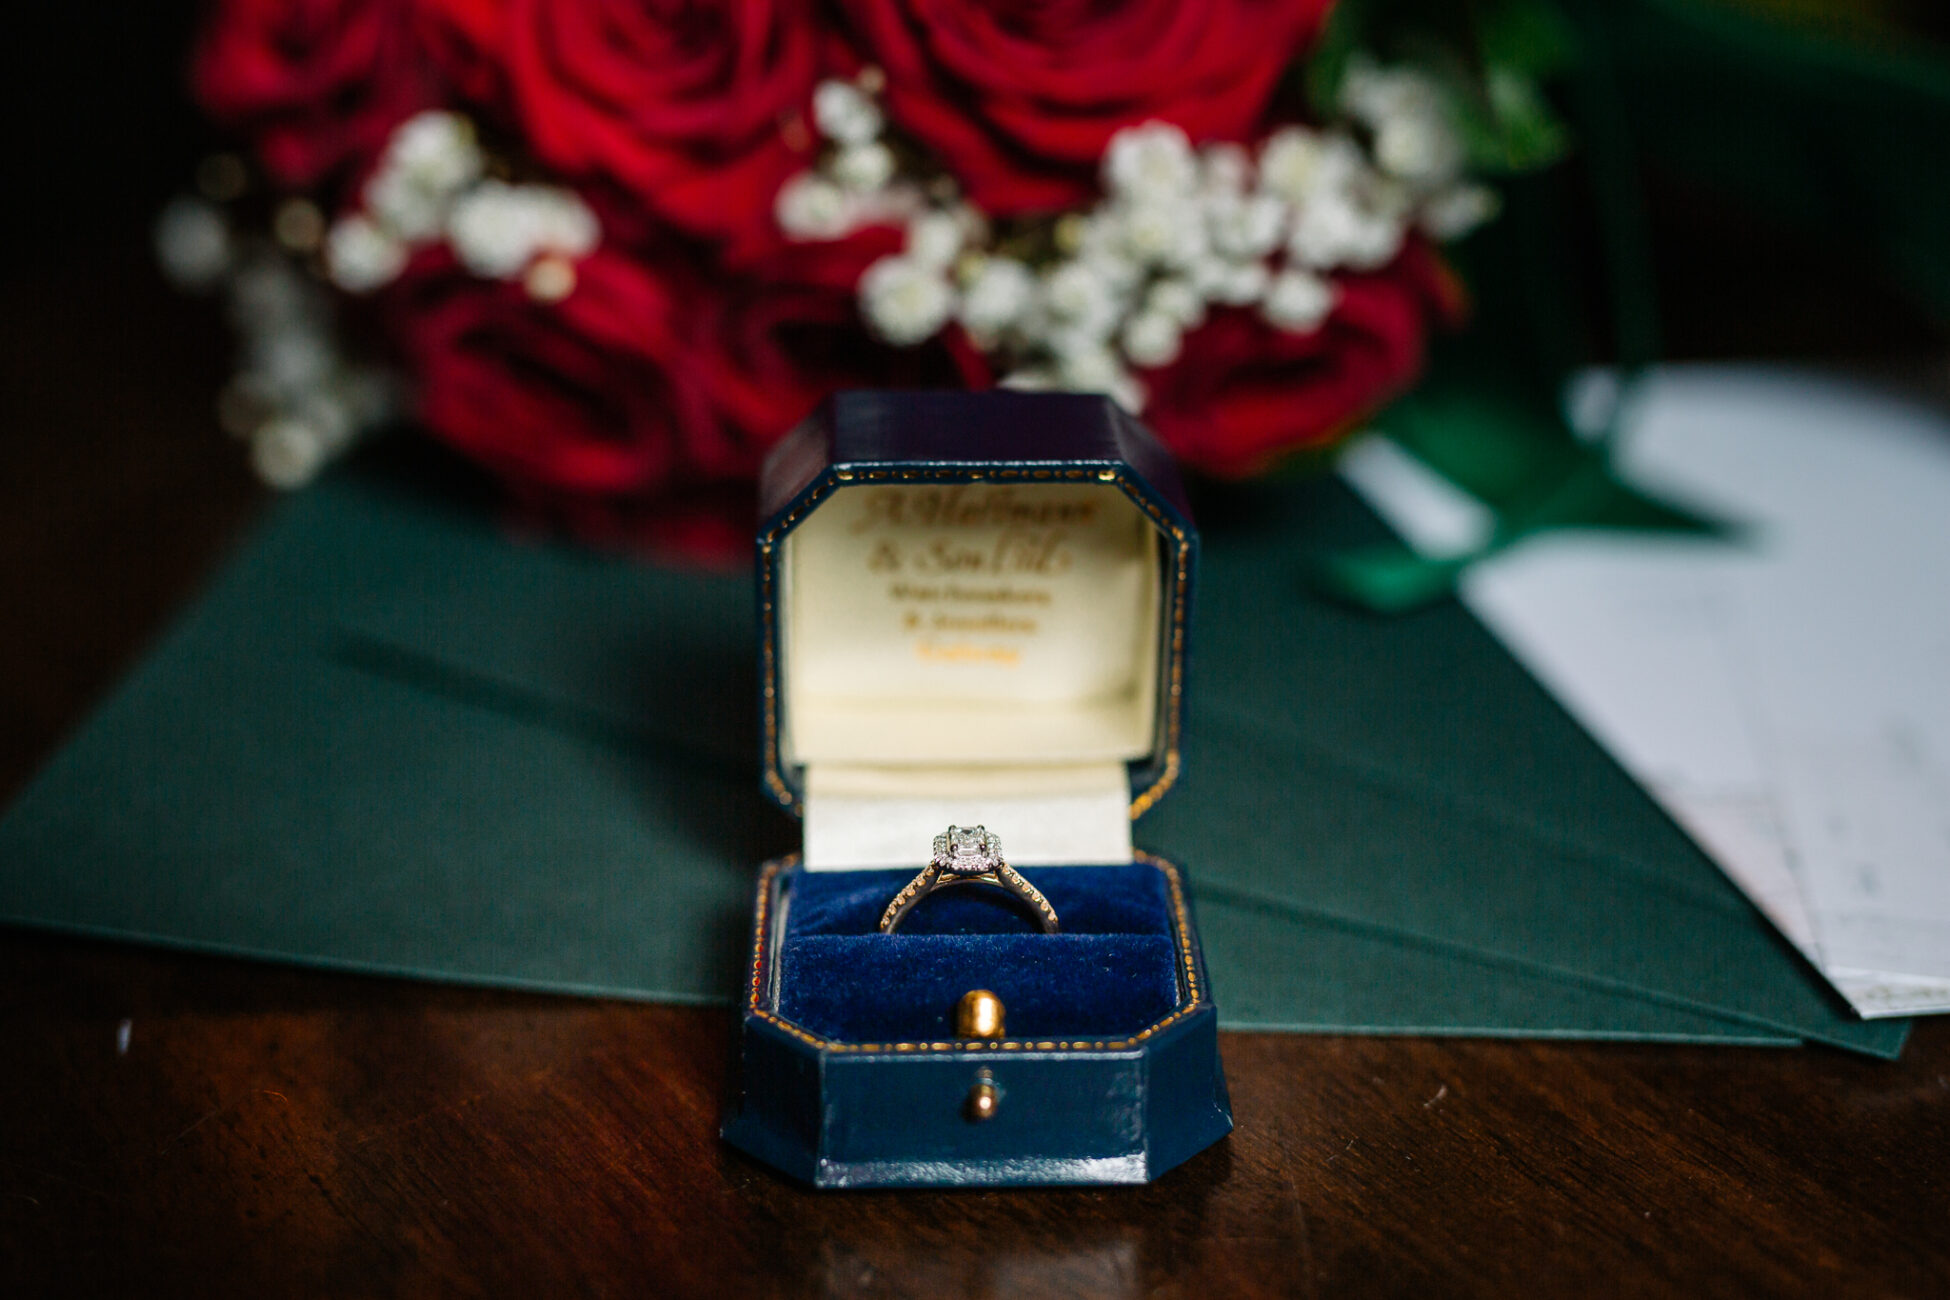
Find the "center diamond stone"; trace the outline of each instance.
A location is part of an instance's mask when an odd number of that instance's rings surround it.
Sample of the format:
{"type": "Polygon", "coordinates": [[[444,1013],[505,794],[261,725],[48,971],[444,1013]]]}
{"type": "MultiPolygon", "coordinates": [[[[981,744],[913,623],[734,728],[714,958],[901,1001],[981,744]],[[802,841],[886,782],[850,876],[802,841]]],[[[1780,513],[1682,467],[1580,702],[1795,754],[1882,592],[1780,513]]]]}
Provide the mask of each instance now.
{"type": "Polygon", "coordinates": [[[958,875],[972,875],[994,870],[1001,862],[998,838],[979,825],[971,828],[952,826],[934,841],[934,860],[942,869],[958,875]]]}

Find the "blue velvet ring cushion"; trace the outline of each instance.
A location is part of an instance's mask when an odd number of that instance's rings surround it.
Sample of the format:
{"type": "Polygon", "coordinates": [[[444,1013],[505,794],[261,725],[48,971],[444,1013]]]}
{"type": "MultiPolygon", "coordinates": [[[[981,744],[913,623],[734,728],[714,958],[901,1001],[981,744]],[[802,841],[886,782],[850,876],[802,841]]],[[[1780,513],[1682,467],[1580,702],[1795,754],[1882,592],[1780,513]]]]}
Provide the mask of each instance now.
{"type": "Polygon", "coordinates": [[[789,874],[779,955],[779,1014],[814,1034],[841,1042],[909,1042],[951,1038],[953,1005],[967,991],[983,987],[1000,995],[1007,1009],[1008,1038],[1118,1037],[1133,1034],[1171,1014],[1181,1003],[1176,929],[1169,885],[1162,868],[1146,863],[1018,869],[1045,895],[1061,919],[1061,933],[1041,935],[1018,902],[999,889],[975,883],[941,891],[918,906],[893,936],[878,933],[878,920],[888,901],[915,872],[907,870],[796,871],[789,874]]]}

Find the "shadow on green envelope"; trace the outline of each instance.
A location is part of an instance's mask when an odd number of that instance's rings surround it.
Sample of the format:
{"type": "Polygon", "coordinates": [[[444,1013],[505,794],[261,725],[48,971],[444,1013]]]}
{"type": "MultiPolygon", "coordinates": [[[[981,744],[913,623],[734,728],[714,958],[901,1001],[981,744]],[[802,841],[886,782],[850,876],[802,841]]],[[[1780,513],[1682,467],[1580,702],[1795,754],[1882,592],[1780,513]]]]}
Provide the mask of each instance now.
{"type": "MultiPolygon", "coordinates": [[[[794,846],[797,829],[757,789],[752,597],[747,579],[666,570],[500,533],[485,512],[410,485],[383,450],[280,506],[205,597],[30,786],[0,826],[0,918],[24,924],[307,964],[456,981],[678,1001],[727,1001],[738,984],[755,865],[794,846]]],[[[1137,827],[1139,842],[1188,866],[1223,1022],[1234,1029],[1580,1037],[1775,1044],[1812,1040],[1893,1057],[1907,1025],[1855,1020],[1733,887],[1454,602],[1401,619],[1375,619],[1317,601],[1301,585],[1313,549],[1374,535],[1378,527],[1338,484],[1261,485],[1207,503],[1184,784],[1137,827]]]]}

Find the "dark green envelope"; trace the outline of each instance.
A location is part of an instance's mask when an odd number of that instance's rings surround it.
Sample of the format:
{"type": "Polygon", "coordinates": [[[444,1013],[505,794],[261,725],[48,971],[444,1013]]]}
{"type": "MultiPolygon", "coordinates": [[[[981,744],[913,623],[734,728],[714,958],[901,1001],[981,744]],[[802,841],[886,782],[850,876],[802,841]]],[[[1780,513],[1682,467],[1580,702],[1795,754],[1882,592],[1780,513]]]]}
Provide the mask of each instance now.
{"type": "MultiPolygon", "coordinates": [[[[310,964],[469,982],[683,1001],[727,1000],[735,988],[756,863],[793,846],[797,829],[758,794],[750,584],[505,537],[482,509],[428,493],[381,455],[281,505],[201,602],[34,782],[0,825],[0,918],[25,924],[310,964]]],[[[1453,602],[1400,620],[1376,619],[1317,603],[1301,586],[1310,548],[1371,536],[1376,524],[1332,483],[1258,488],[1205,504],[1207,552],[1195,632],[1185,783],[1137,828],[1139,841],[1189,866],[1220,1007],[1233,1028],[1563,1036],[1757,1043],[1823,1042],[1893,1057],[1906,1026],[1854,1020],[1723,877],[1453,602]]]]}

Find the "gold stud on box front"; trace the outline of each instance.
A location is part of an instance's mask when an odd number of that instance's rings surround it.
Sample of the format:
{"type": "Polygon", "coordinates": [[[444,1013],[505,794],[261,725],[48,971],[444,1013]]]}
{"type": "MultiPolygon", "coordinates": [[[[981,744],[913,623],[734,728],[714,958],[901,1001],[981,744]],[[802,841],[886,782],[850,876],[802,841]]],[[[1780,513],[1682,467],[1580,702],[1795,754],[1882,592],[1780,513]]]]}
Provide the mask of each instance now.
{"type": "Polygon", "coordinates": [[[1001,1039],[1005,1033],[1005,1007],[1000,997],[985,988],[968,991],[958,1002],[955,1009],[955,1032],[958,1037],[987,1040],[1001,1039]]]}

